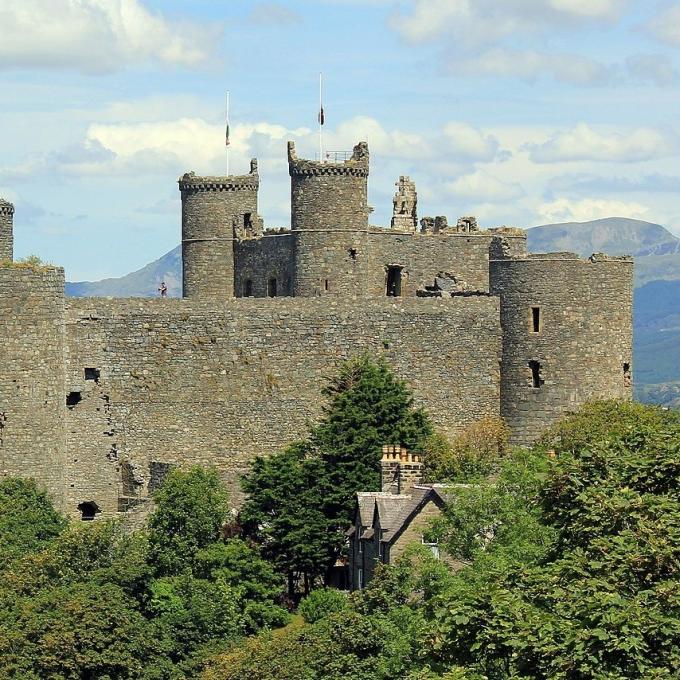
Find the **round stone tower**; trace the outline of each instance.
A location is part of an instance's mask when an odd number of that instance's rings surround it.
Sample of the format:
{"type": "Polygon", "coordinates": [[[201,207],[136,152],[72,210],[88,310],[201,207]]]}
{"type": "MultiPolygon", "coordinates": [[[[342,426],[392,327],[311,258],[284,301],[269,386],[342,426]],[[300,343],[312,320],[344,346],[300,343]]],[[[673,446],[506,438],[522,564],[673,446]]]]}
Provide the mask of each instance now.
{"type": "Polygon", "coordinates": [[[182,247],[183,269],[183,296],[189,298],[224,299],[234,296],[234,249],[235,231],[243,227],[248,228],[257,215],[259,180],[257,161],[253,158],[249,174],[240,176],[197,176],[193,173],[187,173],[180,178],[179,187],[182,198],[182,247]]]}
{"type": "Polygon", "coordinates": [[[12,261],[13,257],[13,224],[14,206],[0,197],[0,262],[6,260],[12,261]]]}
{"type": "Polygon", "coordinates": [[[632,258],[595,254],[585,261],[570,253],[554,253],[517,257],[501,257],[490,261],[491,292],[500,296],[503,340],[501,368],[501,414],[512,431],[512,441],[517,444],[530,444],[567,412],[575,410],[589,400],[618,398],[631,399],[633,265],[632,258]]]}
{"type": "Polygon", "coordinates": [[[368,255],[368,223],[367,186],[369,171],[369,153],[367,144],[363,141],[356,145],[350,158],[344,161],[322,162],[298,159],[293,142],[288,142],[289,173],[291,178],[291,225],[295,238],[295,264],[293,291],[295,296],[337,295],[348,296],[364,295],[367,291],[368,255]]]}

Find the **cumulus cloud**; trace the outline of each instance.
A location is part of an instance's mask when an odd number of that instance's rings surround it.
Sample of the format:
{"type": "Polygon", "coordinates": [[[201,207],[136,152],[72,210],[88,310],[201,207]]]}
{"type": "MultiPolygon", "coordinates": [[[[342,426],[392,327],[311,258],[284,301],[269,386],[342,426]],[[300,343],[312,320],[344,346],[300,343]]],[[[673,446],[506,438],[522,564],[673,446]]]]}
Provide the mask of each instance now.
{"type": "Polygon", "coordinates": [[[529,144],[524,147],[529,153],[531,160],[537,163],[549,163],[569,161],[599,161],[632,162],[649,160],[678,154],[678,141],[674,135],[666,134],[652,128],[639,128],[626,133],[610,132],[599,132],[583,122],[570,130],[555,133],[543,144],[529,144]]]}
{"type": "Polygon", "coordinates": [[[560,198],[551,202],[541,204],[538,208],[538,213],[547,222],[563,222],[570,221],[583,222],[607,217],[620,216],[631,218],[637,218],[642,217],[649,212],[648,206],[635,202],[630,202],[591,198],[575,201],[565,198],[560,198]]]}
{"type": "Polygon", "coordinates": [[[492,161],[506,156],[507,152],[501,151],[501,145],[496,137],[470,125],[460,122],[449,122],[444,128],[444,135],[446,142],[446,147],[458,161],[492,161]]]}
{"type": "Polygon", "coordinates": [[[521,198],[525,195],[525,191],[520,184],[516,183],[505,182],[483,170],[477,170],[476,172],[463,176],[454,181],[445,184],[446,190],[454,196],[465,199],[490,203],[504,202],[521,198]]]}
{"type": "Polygon", "coordinates": [[[3,0],[0,10],[0,68],[37,68],[74,70],[85,73],[111,72],[127,65],[152,62],[174,66],[193,68],[203,65],[209,58],[220,29],[184,21],[180,24],[169,21],[160,14],[147,9],[140,0],[3,0]]]}

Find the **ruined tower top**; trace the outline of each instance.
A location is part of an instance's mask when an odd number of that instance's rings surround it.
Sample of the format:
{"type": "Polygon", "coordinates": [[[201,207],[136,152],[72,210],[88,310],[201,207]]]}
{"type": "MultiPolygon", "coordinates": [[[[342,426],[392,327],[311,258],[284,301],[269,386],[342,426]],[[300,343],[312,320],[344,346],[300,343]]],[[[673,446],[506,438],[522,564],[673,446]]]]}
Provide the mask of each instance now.
{"type": "Polygon", "coordinates": [[[0,197],[0,261],[13,260],[13,227],[14,205],[0,197]]]}
{"type": "Polygon", "coordinates": [[[400,176],[398,181],[395,185],[398,189],[393,199],[393,214],[391,222],[391,228],[396,230],[415,231],[417,226],[417,194],[415,184],[408,176],[400,176]]]}

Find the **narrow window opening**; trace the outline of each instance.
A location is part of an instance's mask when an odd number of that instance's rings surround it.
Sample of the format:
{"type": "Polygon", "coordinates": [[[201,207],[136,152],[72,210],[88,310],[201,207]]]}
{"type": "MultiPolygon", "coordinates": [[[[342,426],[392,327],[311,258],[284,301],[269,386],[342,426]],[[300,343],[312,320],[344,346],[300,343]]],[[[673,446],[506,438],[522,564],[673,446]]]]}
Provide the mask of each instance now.
{"type": "Polygon", "coordinates": [[[85,368],[84,371],[85,381],[94,381],[95,383],[99,383],[100,375],[100,370],[95,368],[85,368]]]}
{"type": "Polygon", "coordinates": [[[386,295],[393,297],[400,297],[402,290],[402,267],[398,266],[389,266],[387,272],[386,295]]]}
{"type": "Polygon", "coordinates": [[[248,229],[248,228],[252,227],[252,214],[248,212],[244,214],[243,219],[244,227],[248,229]]]}
{"type": "Polygon", "coordinates": [[[631,368],[630,363],[627,362],[623,364],[623,369],[624,387],[630,387],[632,381],[631,368]]]}
{"type": "Polygon", "coordinates": [[[532,327],[532,333],[539,333],[541,329],[541,322],[540,307],[535,307],[531,307],[532,327]]]}
{"type": "Polygon", "coordinates": [[[329,284],[329,280],[327,279],[325,279],[324,284],[324,288],[326,292],[328,292],[330,288],[329,284]]]}
{"type": "Polygon", "coordinates": [[[69,393],[66,398],[66,404],[68,408],[73,408],[82,401],[82,393],[75,391],[69,393]]]}
{"type": "Polygon", "coordinates": [[[244,286],[243,295],[246,297],[252,297],[253,295],[253,284],[252,280],[249,279],[244,282],[244,286]]]}
{"type": "Polygon", "coordinates": [[[277,293],[277,279],[275,278],[270,278],[268,282],[268,296],[271,297],[276,297],[277,293]]]}
{"type": "Polygon", "coordinates": [[[357,249],[353,248],[349,248],[348,251],[349,255],[352,260],[356,260],[357,258],[357,249]]]}
{"type": "Polygon", "coordinates": [[[529,362],[529,366],[531,371],[532,379],[532,388],[540,388],[544,383],[541,374],[541,364],[537,361],[533,360],[529,362]]]}
{"type": "Polygon", "coordinates": [[[81,520],[86,521],[91,521],[95,519],[96,514],[100,513],[100,510],[96,503],[92,501],[87,502],[83,502],[78,505],[78,509],[81,514],[81,520]]]}

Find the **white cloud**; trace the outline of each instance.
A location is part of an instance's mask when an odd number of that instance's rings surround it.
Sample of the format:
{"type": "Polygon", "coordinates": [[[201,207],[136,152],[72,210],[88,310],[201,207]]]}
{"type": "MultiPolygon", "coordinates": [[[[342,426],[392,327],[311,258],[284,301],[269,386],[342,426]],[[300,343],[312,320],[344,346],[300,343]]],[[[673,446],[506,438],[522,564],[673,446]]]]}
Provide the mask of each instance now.
{"type": "Polygon", "coordinates": [[[537,163],[548,163],[568,161],[599,161],[632,162],[649,160],[678,154],[678,141],[675,137],[650,128],[639,128],[624,134],[616,132],[599,132],[586,124],[582,123],[569,131],[555,133],[543,144],[529,144],[524,147],[529,151],[531,160],[537,163]]]}
{"type": "Polygon", "coordinates": [[[661,42],[676,47],[680,47],[680,4],[675,4],[662,11],[649,22],[646,27],[649,34],[661,42]]]}
{"type": "Polygon", "coordinates": [[[496,0],[413,0],[409,13],[397,12],[390,23],[408,42],[419,43],[442,37],[460,39],[466,43],[475,42],[479,44],[492,42],[504,35],[509,35],[525,30],[531,31],[544,26],[562,27],[565,23],[581,23],[585,21],[615,20],[628,4],[628,0],[504,0],[500,2],[496,0]]]}
{"type": "Polygon", "coordinates": [[[454,181],[445,184],[447,191],[460,198],[491,203],[503,202],[518,199],[524,196],[525,192],[520,184],[516,183],[505,182],[483,170],[477,170],[476,172],[463,176],[454,181]]]}
{"type": "Polygon", "coordinates": [[[203,64],[208,60],[219,29],[205,25],[199,26],[190,22],[171,23],[160,14],[149,10],[138,0],[3,0],[0,10],[0,68],[29,68],[68,69],[88,73],[110,72],[130,64],[153,62],[175,66],[194,68],[203,64]]]}
{"type": "Polygon", "coordinates": [[[478,74],[503,77],[514,76],[527,80],[534,80],[544,75],[549,75],[562,82],[578,85],[595,85],[607,82],[614,78],[614,69],[600,62],[583,56],[564,54],[552,54],[531,50],[519,50],[497,47],[478,53],[471,57],[449,59],[446,65],[446,71],[453,73],[461,73],[469,75],[478,74]]]}
{"type": "Polygon", "coordinates": [[[637,218],[642,217],[649,212],[649,208],[639,203],[600,199],[585,199],[578,201],[573,201],[566,198],[560,198],[551,202],[541,204],[538,208],[538,213],[547,222],[563,222],[570,221],[583,222],[607,217],[620,216],[631,218],[637,218]]]}
{"type": "Polygon", "coordinates": [[[444,129],[447,148],[456,160],[472,161],[492,161],[502,154],[499,142],[497,138],[465,123],[457,122],[449,122],[444,129]]]}

